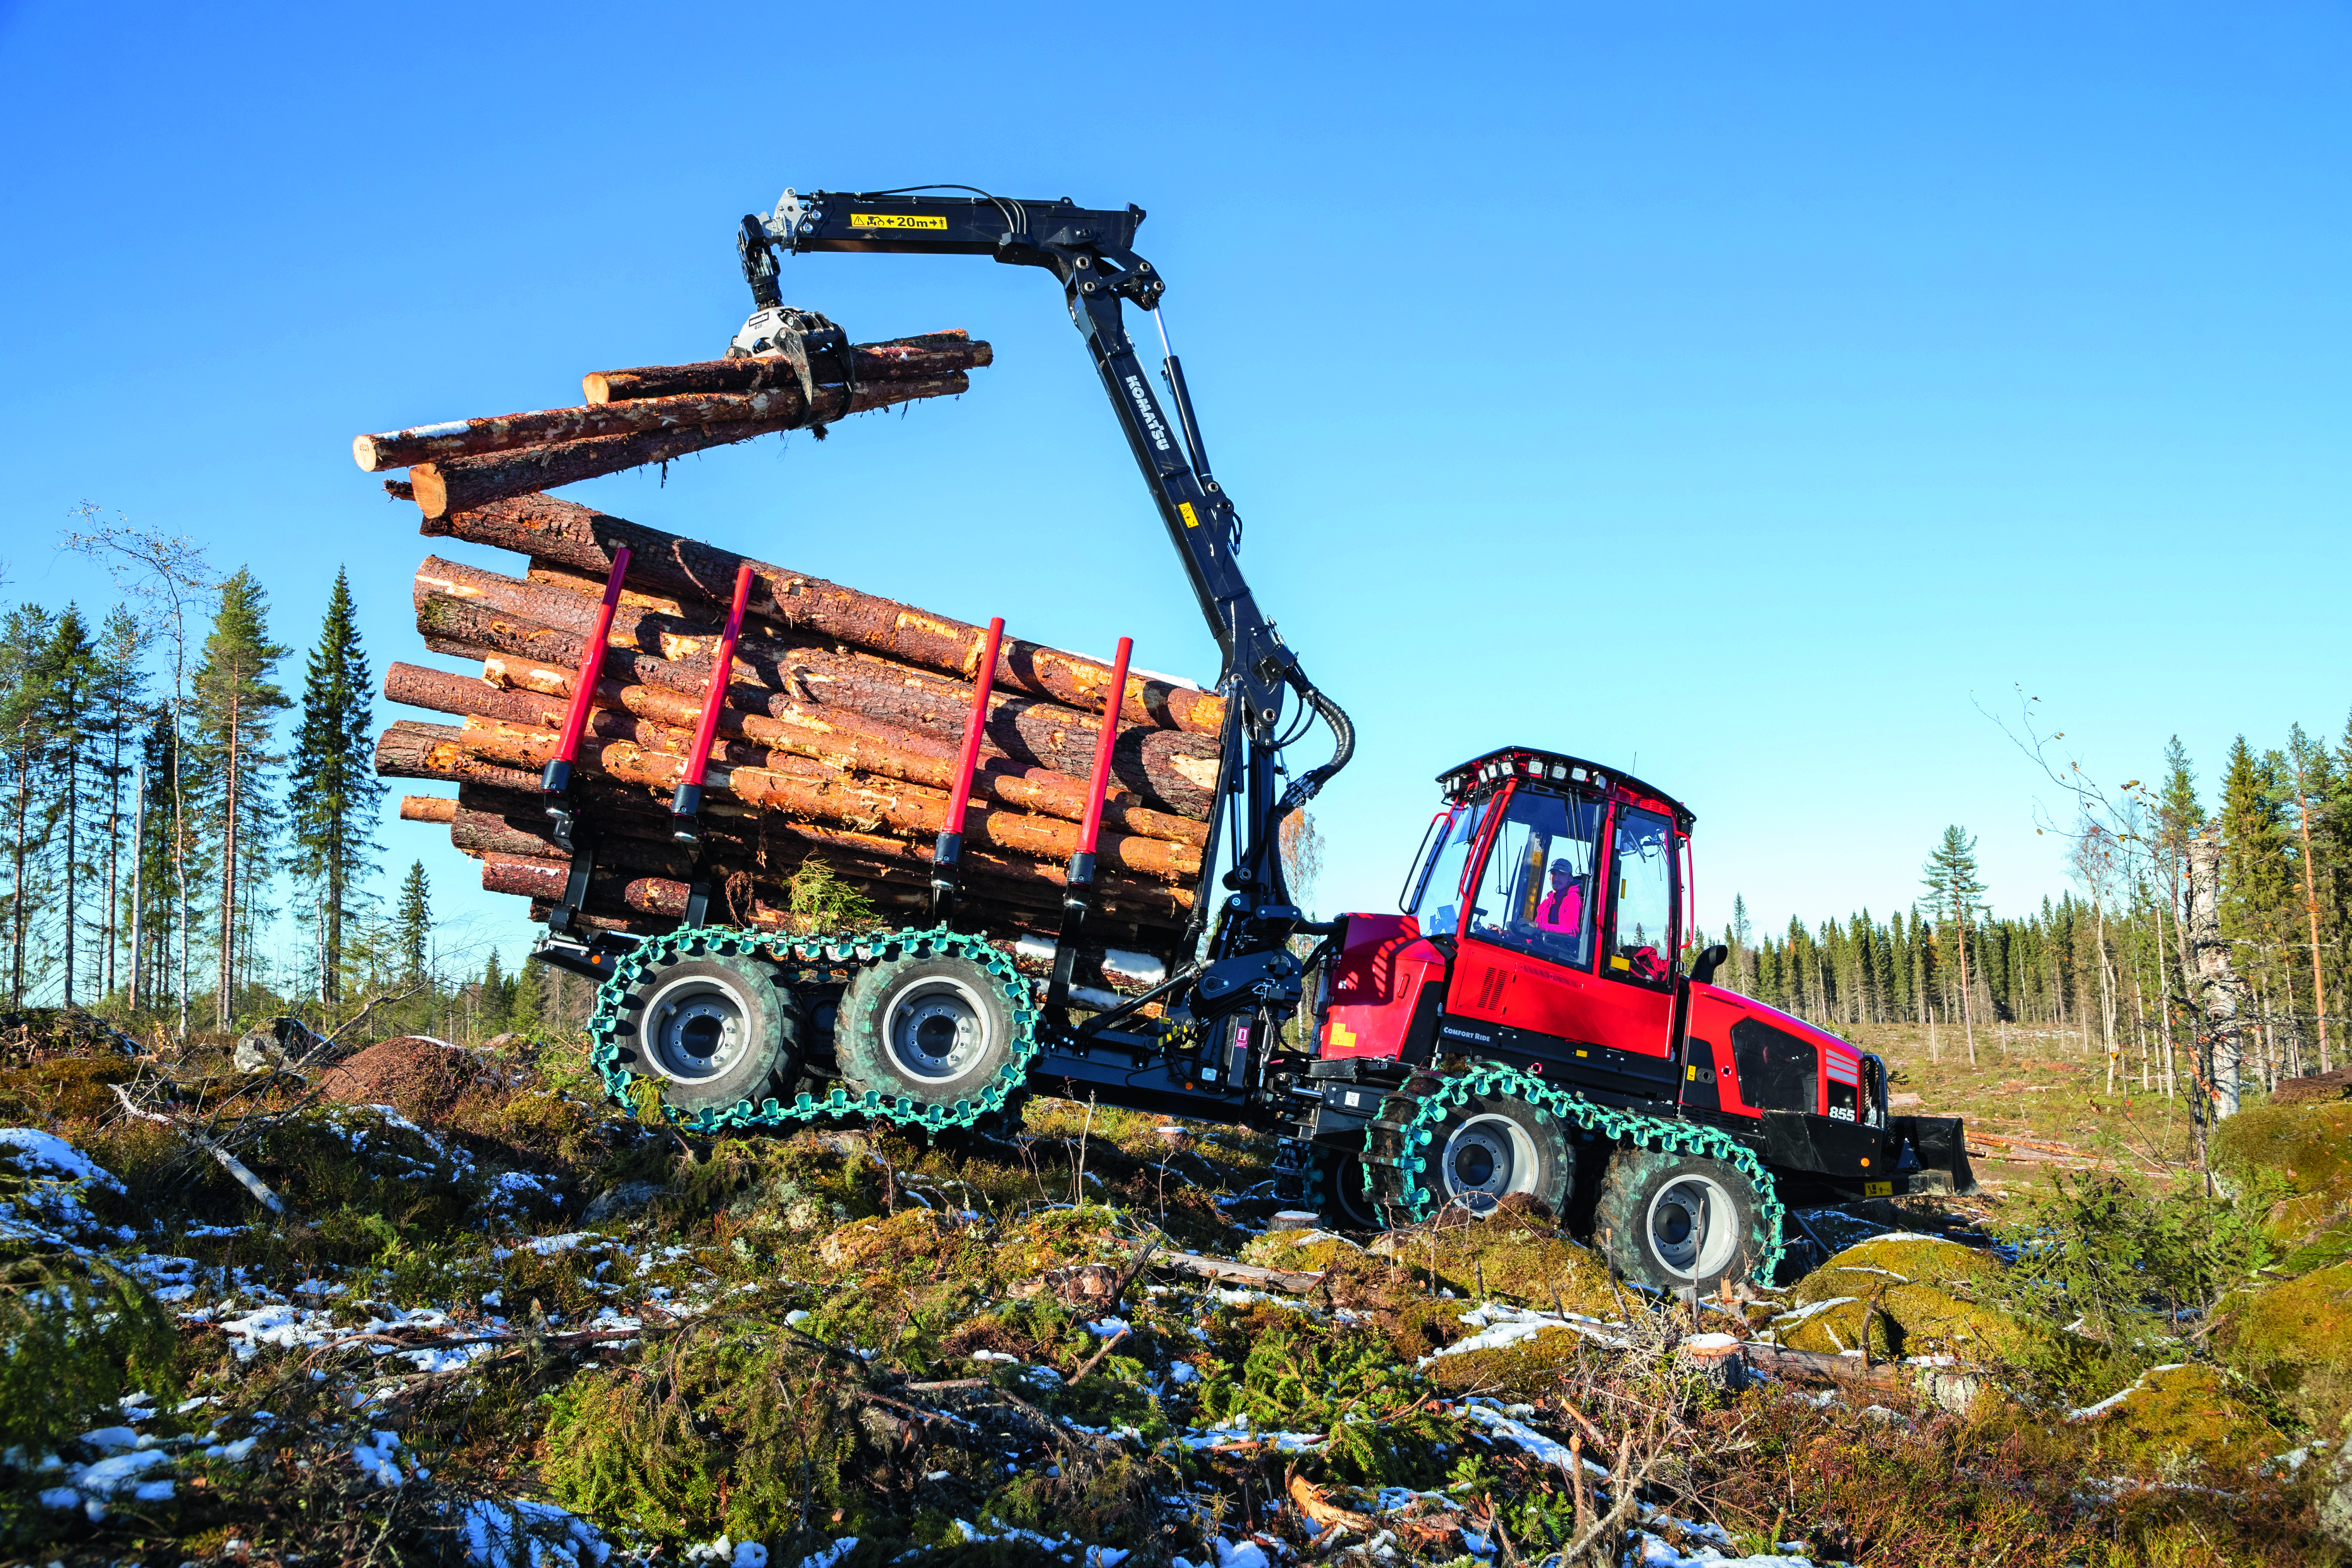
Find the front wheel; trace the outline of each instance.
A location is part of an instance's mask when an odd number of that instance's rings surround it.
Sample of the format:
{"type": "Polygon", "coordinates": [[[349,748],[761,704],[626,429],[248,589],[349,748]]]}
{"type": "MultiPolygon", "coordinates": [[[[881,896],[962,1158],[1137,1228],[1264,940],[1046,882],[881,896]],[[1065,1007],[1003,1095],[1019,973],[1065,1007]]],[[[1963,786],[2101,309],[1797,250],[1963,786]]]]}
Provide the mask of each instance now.
{"type": "Polygon", "coordinates": [[[1630,1281],[1663,1293],[1713,1292],[1722,1281],[1749,1279],[1767,1246],[1762,1202],[1749,1178],[1730,1164],[1704,1157],[1622,1148],[1612,1157],[1594,1213],[1594,1233],[1613,1268],[1630,1281]]]}
{"type": "Polygon", "coordinates": [[[1328,1226],[1354,1231],[1378,1231],[1384,1228],[1377,1205],[1370,1194],[1365,1165],[1356,1152],[1318,1146],[1312,1149],[1313,1166],[1307,1188],[1307,1206],[1315,1210],[1328,1226]]]}
{"type": "Polygon", "coordinates": [[[958,956],[889,959],[856,973],[841,999],[835,1034],[836,1061],[847,1087],[930,1107],[948,1107],[977,1099],[1013,1058],[1017,1023],[1002,983],[978,963],[958,956]]]}

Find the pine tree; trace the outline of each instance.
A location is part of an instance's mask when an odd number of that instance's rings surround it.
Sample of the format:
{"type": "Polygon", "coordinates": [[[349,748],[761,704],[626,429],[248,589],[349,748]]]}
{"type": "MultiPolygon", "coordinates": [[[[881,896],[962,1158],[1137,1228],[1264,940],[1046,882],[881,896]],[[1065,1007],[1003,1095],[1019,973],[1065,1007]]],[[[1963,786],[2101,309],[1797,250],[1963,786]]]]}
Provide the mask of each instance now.
{"type": "Polygon", "coordinates": [[[1930,902],[1939,919],[1950,921],[1954,931],[1960,994],[1970,1066],[1977,1064],[1973,1036],[1973,1016],[1968,952],[1969,926],[1985,888],[1979,879],[1974,852],[1976,840],[1957,825],[1948,826],[1923,868],[1923,882],[1931,894],[1930,902]]]}
{"type": "Polygon", "coordinates": [[[401,980],[407,985],[421,985],[428,975],[431,921],[429,882],[421,859],[414,861],[404,880],[394,918],[394,948],[402,967],[401,980]]]}
{"type": "Polygon", "coordinates": [[[269,789],[270,771],[283,759],[268,750],[273,717],[290,704],[269,677],[289,649],[268,640],[266,594],[249,570],[242,568],[221,585],[219,605],[194,682],[198,739],[215,787],[213,826],[219,856],[215,1027],[233,1027],[240,941],[250,933],[277,818],[269,789]]]}
{"type": "Polygon", "coordinates": [[[346,574],[339,569],[318,645],[310,655],[290,776],[296,870],[317,888],[322,928],[320,946],[322,1000],[331,1005],[341,1000],[345,923],[355,903],[371,852],[377,848],[373,829],[384,786],[373,773],[372,683],[365,655],[360,645],[346,574]]]}
{"type": "Polygon", "coordinates": [[[47,841],[34,806],[48,742],[44,721],[47,707],[45,655],[54,632],[54,618],[36,605],[16,606],[0,625],[0,751],[4,751],[9,795],[5,807],[9,832],[10,883],[8,902],[9,988],[12,1005],[22,1007],[26,991],[30,924],[35,910],[44,903],[47,890],[41,860],[47,841]]]}
{"type": "Polygon", "coordinates": [[[135,616],[120,605],[108,615],[98,639],[90,766],[104,793],[106,817],[103,875],[106,899],[104,966],[100,987],[101,994],[114,994],[119,984],[117,960],[128,925],[123,918],[127,898],[121,856],[128,825],[123,807],[125,781],[134,779],[142,727],[152,716],[144,698],[146,677],[142,666],[145,640],[135,616]]]}
{"type": "Polygon", "coordinates": [[[62,826],[58,878],[62,894],[60,921],[63,1003],[69,1007],[78,1002],[77,937],[84,921],[81,897],[95,872],[88,858],[83,793],[94,729],[95,689],[100,674],[97,652],[77,606],[70,604],[58,620],[42,655],[41,728],[46,731],[52,792],[45,824],[52,835],[62,826]]]}

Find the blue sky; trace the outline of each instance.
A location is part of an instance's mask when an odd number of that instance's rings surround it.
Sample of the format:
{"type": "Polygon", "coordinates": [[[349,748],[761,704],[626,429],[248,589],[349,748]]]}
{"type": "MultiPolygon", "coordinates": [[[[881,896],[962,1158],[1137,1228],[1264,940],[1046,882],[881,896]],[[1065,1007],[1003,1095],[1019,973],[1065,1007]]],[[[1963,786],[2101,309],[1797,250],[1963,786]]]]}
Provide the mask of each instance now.
{"type": "MultiPolygon", "coordinates": [[[[748,310],[730,234],[784,186],[861,189],[937,180],[1150,211],[1139,247],[1171,279],[1166,305],[1261,602],[1363,731],[1359,761],[1325,798],[1325,909],[1387,906],[1443,766],[1515,740],[1632,766],[1697,810],[1701,914],[1718,922],[1735,889],[1764,924],[1905,903],[1945,823],[1976,831],[1995,908],[2016,910],[2063,883],[2034,812],[2063,807],[1982,714],[2022,686],[2106,779],[2145,774],[2177,731],[2210,782],[2231,734],[2276,745],[2291,721],[2336,735],[2350,704],[2336,604],[2347,561],[2352,17],[2342,5],[1181,7],[1093,20],[1011,8],[491,5],[457,13],[0,4],[0,548],[11,598],[103,600],[104,579],[53,546],[69,507],[90,500],[264,574],[281,640],[307,646],[339,563],[353,574],[373,661],[419,660],[404,584],[428,546],[347,456],[355,433],[576,401],[583,371],[715,354],[748,310]]],[[[572,491],[625,515],[1065,647],[1099,650],[1129,634],[1142,665],[1213,676],[1213,652],[1049,279],[982,260],[814,257],[787,262],[784,292],[870,338],[961,325],[997,345],[969,396],[810,440],[768,441],[572,491]]],[[[431,829],[387,823],[386,868],[424,856],[444,905],[515,954],[529,933],[431,829]]]]}

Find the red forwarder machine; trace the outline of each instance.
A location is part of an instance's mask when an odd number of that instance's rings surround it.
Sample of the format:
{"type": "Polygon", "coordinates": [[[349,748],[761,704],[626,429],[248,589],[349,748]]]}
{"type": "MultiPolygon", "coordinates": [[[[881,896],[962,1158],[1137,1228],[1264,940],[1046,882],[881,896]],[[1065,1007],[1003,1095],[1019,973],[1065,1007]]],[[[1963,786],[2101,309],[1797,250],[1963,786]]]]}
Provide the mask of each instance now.
{"type": "Polygon", "coordinates": [[[1163,279],[1131,247],[1143,215],[926,187],[871,194],[787,192],[772,214],[745,218],[738,243],[756,308],[730,353],[784,356],[812,386],[849,383],[845,335],[821,317],[782,306],[777,252],[978,255],[1054,272],[1222,653],[1228,718],[1214,817],[1191,928],[1169,954],[1116,952],[1087,938],[1093,857],[1073,857],[1060,926],[1019,943],[1051,976],[1034,980],[958,920],[960,836],[950,826],[936,848],[933,926],[809,941],[697,923],[640,941],[583,933],[558,910],[541,955],[604,981],[591,1034],[606,1086],[625,1103],[650,1079],[677,1124],[703,1131],[775,1129],[845,1117],[931,1132],[1005,1125],[1031,1089],[1277,1133],[1281,1193],[1356,1230],[1420,1222],[1454,1205],[1477,1214],[1520,1194],[1592,1237],[1628,1280],[1678,1294],[1772,1275],[1784,1253],[1788,1205],[1973,1189],[1958,1120],[1889,1115],[1884,1064],[1838,1037],[1711,982],[1726,949],[1711,946],[1677,968],[1689,922],[1691,812],[1660,790],[1615,769],[1533,745],[1501,749],[1452,768],[1402,886],[1400,911],[1307,920],[1286,889],[1277,827],[1349,761],[1353,731],[1260,612],[1235,561],[1242,532],[1234,504],[1212,474],[1177,356],[1163,357],[1164,402],[1122,324],[1126,303],[1157,314],[1163,279]],[[1333,734],[1333,756],[1277,789],[1284,751],[1318,718],[1333,734]],[[1130,983],[1124,996],[1076,983],[1108,973],[1130,983]]]}

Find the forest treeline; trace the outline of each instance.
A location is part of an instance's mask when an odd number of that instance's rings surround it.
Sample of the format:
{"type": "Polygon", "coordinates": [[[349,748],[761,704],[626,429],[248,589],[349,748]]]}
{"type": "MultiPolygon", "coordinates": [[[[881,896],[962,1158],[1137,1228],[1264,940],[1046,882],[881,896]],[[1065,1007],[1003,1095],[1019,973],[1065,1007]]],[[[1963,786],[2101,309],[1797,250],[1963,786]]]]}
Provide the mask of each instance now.
{"type": "Polygon", "coordinates": [[[2352,973],[2352,723],[2333,748],[2292,726],[2284,748],[2256,752],[2241,735],[2225,757],[2215,810],[2202,805],[2191,760],[2176,736],[2165,749],[2159,778],[2129,781],[2107,799],[2079,784],[2068,859],[2072,887],[2022,916],[1990,913],[1969,834],[1949,826],[1925,863],[1919,900],[1882,919],[1866,909],[1810,927],[1792,917],[1784,931],[1754,931],[1744,900],[1736,900],[1719,981],[1826,1026],[1908,1023],[1927,1030],[1938,1051],[2007,1047],[2020,1032],[2105,1058],[2108,1084],[2171,1094],[2198,1070],[2189,1058],[2201,1017],[2193,987],[2188,899],[2193,846],[2203,837],[2216,847],[2218,930],[2248,1001],[2240,1016],[2246,1088],[2273,1086],[2280,1077],[2330,1069],[2346,1058],[2345,1003],[2352,973]]]}
{"type": "MultiPolygon", "coordinates": [[[[195,541],[137,529],[86,507],[65,545],[108,566],[122,597],[103,608],[17,603],[0,615],[0,987],[11,1005],[78,1005],[214,1030],[288,1010],[334,1019],[364,996],[396,996],[417,1026],[461,1006],[500,1022],[514,1010],[515,976],[467,976],[462,989],[438,973],[429,889],[421,861],[393,889],[379,886],[377,830],[384,786],[373,773],[373,683],[347,578],[338,572],[322,621],[292,683],[291,648],[273,639],[267,590],[250,568],[217,573],[195,541]]],[[[533,966],[521,1013],[532,1018],[550,988],[533,966]]]]}

